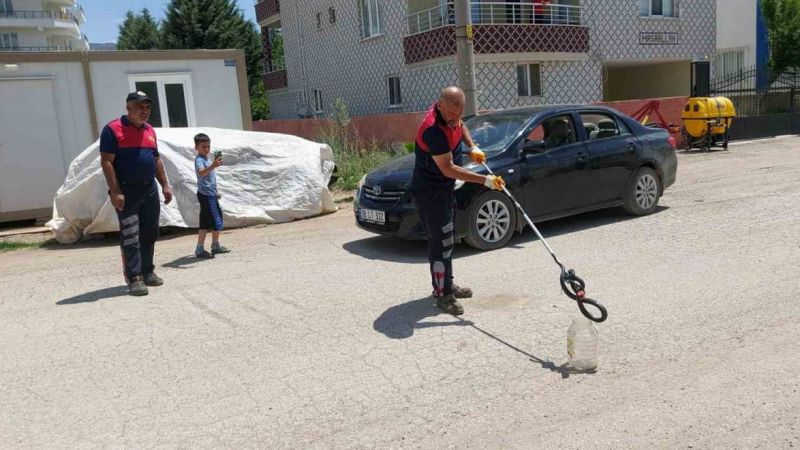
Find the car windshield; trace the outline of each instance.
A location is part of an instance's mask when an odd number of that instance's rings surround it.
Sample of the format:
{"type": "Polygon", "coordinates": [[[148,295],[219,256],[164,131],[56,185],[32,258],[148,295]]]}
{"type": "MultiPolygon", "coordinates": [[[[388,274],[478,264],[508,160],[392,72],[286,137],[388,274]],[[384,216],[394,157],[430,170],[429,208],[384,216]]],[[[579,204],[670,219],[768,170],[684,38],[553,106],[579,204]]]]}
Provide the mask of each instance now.
{"type": "Polygon", "coordinates": [[[479,116],[475,116],[465,121],[471,135],[476,144],[486,153],[495,153],[500,152],[506,149],[513,139],[517,137],[531,118],[531,114],[527,113],[505,113],[501,114],[490,114],[479,116]]]}

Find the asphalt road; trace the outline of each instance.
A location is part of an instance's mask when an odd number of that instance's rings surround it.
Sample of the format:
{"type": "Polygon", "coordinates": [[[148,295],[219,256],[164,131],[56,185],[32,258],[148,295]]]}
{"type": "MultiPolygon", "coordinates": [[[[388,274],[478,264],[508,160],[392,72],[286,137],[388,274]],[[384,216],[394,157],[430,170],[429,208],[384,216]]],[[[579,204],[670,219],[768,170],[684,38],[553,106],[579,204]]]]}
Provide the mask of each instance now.
{"type": "Polygon", "coordinates": [[[600,369],[594,374],[565,373],[567,327],[578,308],[559,293],[557,268],[529,230],[498,252],[478,253],[458,245],[454,265],[458,283],[473,287],[477,296],[463,302],[467,313],[459,318],[440,314],[431,301],[424,244],[377,237],[355,228],[351,210],[296,223],[225,232],[222,242],[234,252],[202,263],[190,257],[196,239],[190,235],[169,236],[157,244],[158,272],[167,283],[141,299],[124,295],[118,248],[110,241],[74,246],[0,253],[0,448],[180,447],[275,448],[588,448],[701,447],[784,448],[800,446],[800,207],[800,138],[781,138],[734,145],[726,152],[680,154],[677,184],[667,191],[656,214],[636,219],[614,209],[542,224],[541,229],[558,256],[587,280],[589,295],[605,302],[611,318],[600,326],[600,369]]]}

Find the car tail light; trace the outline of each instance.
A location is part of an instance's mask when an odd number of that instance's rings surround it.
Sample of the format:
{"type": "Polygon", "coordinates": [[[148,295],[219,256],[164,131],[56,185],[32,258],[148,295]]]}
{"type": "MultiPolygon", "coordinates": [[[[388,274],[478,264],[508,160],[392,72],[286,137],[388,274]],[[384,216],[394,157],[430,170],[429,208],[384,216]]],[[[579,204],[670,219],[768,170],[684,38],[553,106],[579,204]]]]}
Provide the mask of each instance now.
{"type": "Polygon", "coordinates": [[[676,148],[676,141],[674,137],[673,136],[669,136],[667,140],[671,147],[674,149],[676,148]]]}

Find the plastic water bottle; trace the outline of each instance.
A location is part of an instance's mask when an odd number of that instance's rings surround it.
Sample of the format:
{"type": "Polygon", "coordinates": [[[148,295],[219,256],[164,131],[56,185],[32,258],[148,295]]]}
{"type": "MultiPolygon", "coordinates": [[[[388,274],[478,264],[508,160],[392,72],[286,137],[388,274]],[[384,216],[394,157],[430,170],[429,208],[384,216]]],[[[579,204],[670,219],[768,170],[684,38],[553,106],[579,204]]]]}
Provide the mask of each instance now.
{"type": "Polygon", "coordinates": [[[594,326],[592,321],[583,317],[576,317],[572,321],[567,334],[567,349],[570,359],[568,363],[568,367],[578,370],[593,370],[597,368],[598,362],[598,333],[594,326]]]}

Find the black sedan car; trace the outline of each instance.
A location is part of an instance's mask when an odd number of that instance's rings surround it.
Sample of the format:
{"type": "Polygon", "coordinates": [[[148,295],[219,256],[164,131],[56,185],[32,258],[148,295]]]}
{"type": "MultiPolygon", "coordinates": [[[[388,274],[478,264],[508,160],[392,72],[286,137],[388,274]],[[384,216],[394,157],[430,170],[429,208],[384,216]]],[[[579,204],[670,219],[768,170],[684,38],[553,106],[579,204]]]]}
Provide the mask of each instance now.
{"type": "MultiPolygon", "coordinates": [[[[613,109],[597,106],[541,106],[509,109],[469,118],[465,122],[474,140],[487,155],[487,164],[494,173],[503,177],[509,189],[535,223],[604,208],[621,206],[632,215],[646,215],[655,211],[663,191],[675,182],[677,166],[674,140],[665,129],[648,127],[613,109]]],[[[354,207],[357,226],[372,232],[412,239],[425,239],[409,191],[415,156],[411,154],[392,161],[366,175],[359,184],[354,207]]],[[[479,249],[488,250],[504,247],[513,234],[524,229],[525,221],[504,193],[490,190],[481,185],[459,181],[456,185],[456,237],[479,249]]],[[[485,174],[485,169],[463,156],[461,164],[469,170],[485,174]]]]}

